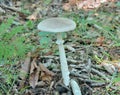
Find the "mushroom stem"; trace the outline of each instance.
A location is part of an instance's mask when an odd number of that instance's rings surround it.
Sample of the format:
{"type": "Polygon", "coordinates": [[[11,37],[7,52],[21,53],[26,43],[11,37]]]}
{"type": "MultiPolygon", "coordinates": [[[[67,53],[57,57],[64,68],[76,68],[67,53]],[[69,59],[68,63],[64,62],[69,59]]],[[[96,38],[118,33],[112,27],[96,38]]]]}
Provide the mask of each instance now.
{"type": "Polygon", "coordinates": [[[60,56],[61,68],[62,73],[63,83],[67,86],[69,86],[70,79],[69,76],[70,73],[69,72],[66,58],[64,47],[63,45],[64,41],[63,42],[61,33],[57,33],[57,39],[56,43],[58,44],[60,56]]]}
{"type": "Polygon", "coordinates": [[[74,95],[82,95],[81,92],[80,88],[76,81],[72,79],[71,80],[70,82],[73,92],[74,95]]]}

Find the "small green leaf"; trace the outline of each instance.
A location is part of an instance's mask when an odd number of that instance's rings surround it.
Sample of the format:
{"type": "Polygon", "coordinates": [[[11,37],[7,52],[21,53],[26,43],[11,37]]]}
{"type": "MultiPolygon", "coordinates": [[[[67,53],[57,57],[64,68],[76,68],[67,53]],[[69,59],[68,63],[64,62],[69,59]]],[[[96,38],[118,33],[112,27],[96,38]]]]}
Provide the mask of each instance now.
{"type": "Polygon", "coordinates": [[[43,31],[39,32],[38,34],[40,37],[44,37],[49,36],[49,38],[51,33],[47,32],[41,32],[43,31]]]}
{"type": "Polygon", "coordinates": [[[34,25],[33,21],[30,21],[30,20],[26,23],[26,27],[32,29],[33,29],[34,25]]]}
{"type": "Polygon", "coordinates": [[[51,39],[47,37],[42,37],[40,40],[40,44],[43,46],[48,45],[50,43],[51,39]]]}

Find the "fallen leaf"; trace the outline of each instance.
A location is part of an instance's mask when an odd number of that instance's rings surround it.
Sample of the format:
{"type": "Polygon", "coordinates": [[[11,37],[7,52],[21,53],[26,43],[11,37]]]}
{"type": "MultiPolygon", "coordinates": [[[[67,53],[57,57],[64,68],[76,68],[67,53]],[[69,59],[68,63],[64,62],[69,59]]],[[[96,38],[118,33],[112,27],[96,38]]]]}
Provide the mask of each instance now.
{"type": "Polygon", "coordinates": [[[120,81],[118,82],[116,82],[115,85],[119,87],[120,87],[120,81]]]}
{"type": "Polygon", "coordinates": [[[102,65],[105,69],[106,71],[112,75],[115,71],[115,66],[112,64],[106,63],[102,63],[102,65]]]}
{"type": "Polygon", "coordinates": [[[19,76],[22,80],[26,79],[27,74],[28,75],[30,67],[30,59],[31,53],[29,53],[28,52],[27,57],[21,67],[19,76]]]}
{"type": "Polygon", "coordinates": [[[63,10],[68,11],[70,11],[71,7],[72,6],[68,3],[65,3],[63,6],[63,10]]]}
{"type": "Polygon", "coordinates": [[[106,61],[105,59],[101,64],[104,68],[105,66],[105,68],[108,72],[112,73],[116,70],[114,69],[117,68],[119,73],[120,71],[120,61],[118,60],[109,61],[109,60],[106,61]]]}
{"type": "Polygon", "coordinates": [[[35,12],[31,15],[27,17],[27,19],[32,20],[33,20],[33,21],[41,18],[42,17],[39,13],[39,11],[42,9],[38,8],[37,8],[35,12]]]}
{"type": "Polygon", "coordinates": [[[38,65],[40,66],[41,75],[40,76],[42,81],[47,81],[45,82],[50,83],[52,79],[52,78],[55,74],[49,70],[42,64],[38,65]]]}
{"type": "Polygon", "coordinates": [[[17,13],[19,14],[19,17],[23,20],[24,20],[28,17],[23,13],[21,12],[17,13]]]}
{"type": "Polygon", "coordinates": [[[69,4],[72,5],[76,5],[76,4],[78,0],[69,0],[69,4]]]}
{"type": "Polygon", "coordinates": [[[29,53],[28,52],[27,57],[21,67],[20,71],[19,76],[22,80],[20,82],[20,87],[18,88],[23,88],[24,86],[25,81],[28,74],[29,74],[30,65],[30,61],[31,57],[30,59],[31,53],[29,53]]]}
{"type": "Polygon", "coordinates": [[[39,82],[38,82],[37,86],[42,87],[46,84],[45,82],[41,81],[39,82]]]}
{"type": "Polygon", "coordinates": [[[117,0],[68,0],[68,3],[66,3],[63,5],[63,9],[67,11],[71,10],[72,6],[75,6],[76,4],[77,8],[78,9],[82,9],[87,10],[97,8],[101,5],[101,3],[109,2],[113,2],[117,0]]]}
{"type": "Polygon", "coordinates": [[[38,82],[39,76],[39,72],[40,72],[39,68],[36,63],[36,59],[35,57],[31,63],[30,73],[29,82],[30,86],[32,86],[32,88],[35,88],[38,82]]]}
{"type": "Polygon", "coordinates": [[[35,13],[27,17],[27,19],[32,20],[37,20],[37,13],[35,13]]]}
{"type": "Polygon", "coordinates": [[[82,9],[87,2],[85,0],[84,2],[80,3],[82,2],[77,2],[76,4],[78,9],[82,9]]]}
{"type": "Polygon", "coordinates": [[[49,52],[45,53],[45,56],[48,56],[53,54],[53,51],[47,51],[49,52]]]}
{"type": "Polygon", "coordinates": [[[35,57],[31,63],[30,72],[30,74],[34,72],[35,68],[36,70],[38,66],[37,65],[35,61],[36,61],[36,59],[35,57]]]}
{"type": "Polygon", "coordinates": [[[120,72],[120,61],[116,61],[118,62],[114,62],[113,64],[117,69],[118,67],[118,72],[120,72]]]}
{"type": "Polygon", "coordinates": [[[96,44],[99,46],[102,46],[104,42],[105,39],[102,35],[100,38],[99,36],[96,40],[96,44]]]}

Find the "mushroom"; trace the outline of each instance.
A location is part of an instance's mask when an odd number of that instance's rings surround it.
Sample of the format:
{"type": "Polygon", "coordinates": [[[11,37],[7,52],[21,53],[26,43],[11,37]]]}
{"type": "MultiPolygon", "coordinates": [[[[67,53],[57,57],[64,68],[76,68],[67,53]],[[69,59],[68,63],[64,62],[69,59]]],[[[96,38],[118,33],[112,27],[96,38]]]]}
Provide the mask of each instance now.
{"type": "Polygon", "coordinates": [[[67,18],[59,17],[52,17],[54,18],[49,18],[44,20],[39,23],[37,27],[38,27],[39,30],[46,32],[56,33],[57,35],[57,39],[56,43],[58,44],[60,56],[61,69],[62,73],[63,83],[67,86],[69,86],[70,80],[69,73],[70,75],[68,68],[66,57],[64,47],[63,45],[64,41],[62,38],[62,37],[61,33],[64,32],[66,32],[74,30],[76,27],[76,25],[74,21],[67,18]]]}

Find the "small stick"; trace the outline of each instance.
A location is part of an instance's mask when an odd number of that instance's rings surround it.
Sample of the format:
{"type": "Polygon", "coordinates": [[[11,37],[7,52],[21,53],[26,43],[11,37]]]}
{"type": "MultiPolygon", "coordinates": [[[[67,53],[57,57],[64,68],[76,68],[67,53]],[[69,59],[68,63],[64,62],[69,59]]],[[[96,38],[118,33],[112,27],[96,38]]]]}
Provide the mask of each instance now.
{"type": "Polygon", "coordinates": [[[80,81],[91,83],[96,83],[98,81],[88,79],[78,78],[80,81]]]}
{"type": "Polygon", "coordinates": [[[117,69],[116,68],[115,72],[114,72],[109,84],[108,85],[106,88],[110,88],[112,85],[114,79],[117,73],[117,69]]]}
{"type": "Polygon", "coordinates": [[[90,76],[86,76],[86,75],[73,72],[70,72],[70,74],[74,76],[83,78],[88,79],[89,77],[90,76]]]}
{"type": "MultiPolygon", "coordinates": [[[[42,58],[47,58],[54,59],[58,60],[60,58],[56,56],[39,56],[42,58]]],[[[73,63],[81,63],[81,61],[76,60],[67,58],[67,61],[73,63]]]]}
{"type": "Polygon", "coordinates": [[[102,82],[101,83],[99,82],[95,83],[90,84],[90,86],[94,87],[98,87],[105,86],[107,84],[102,82]]]}
{"type": "Polygon", "coordinates": [[[92,67],[91,59],[88,59],[88,65],[85,67],[88,73],[92,72],[91,71],[91,65],[92,67]]]}
{"type": "Polygon", "coordinates": [[[103,78],[108,82],[110,82],[110,78],[109,80],[104,74],[93,68],[91,70],[92,72],[97,74],[103,78]]]}
{"type": "Polygon", "coordinates": [[[78,78],[79,80],[83,82],[90,83],[90,86],[95,87],[105,86],[106,83],[102,82],[96,82],[98,81],[88,79],[78,78]]]}
{"type": "Polygon", "coordinates": [[[15,8],[11,7],[1,4],[0,3],[0,7],[10,10],[16,12],[21,13],[21,11],[15,8]]]}

